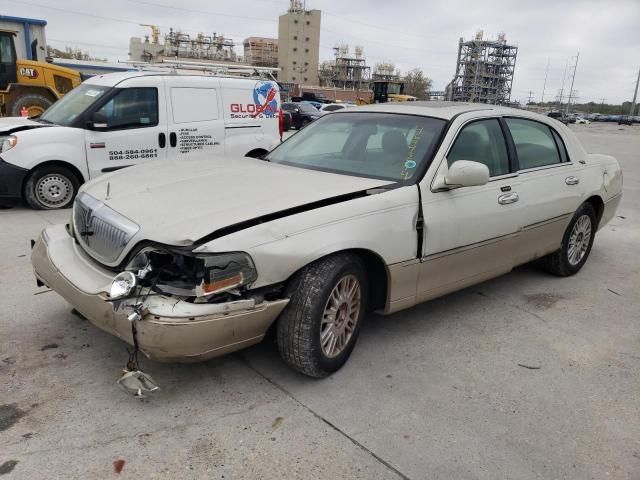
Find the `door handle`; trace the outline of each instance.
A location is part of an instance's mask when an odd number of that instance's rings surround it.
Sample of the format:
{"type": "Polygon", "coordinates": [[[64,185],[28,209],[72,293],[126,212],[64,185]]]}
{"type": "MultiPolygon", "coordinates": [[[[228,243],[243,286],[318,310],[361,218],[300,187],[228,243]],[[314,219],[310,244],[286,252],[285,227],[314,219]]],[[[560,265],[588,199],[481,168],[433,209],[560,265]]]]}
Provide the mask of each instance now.
{"type": "Polygon", "coordinates": [[[170,144],[171,147],[176,147],[177,143],[177,136],[175,132],[171,132],[169,136],[170,144]]]}
{"type": "Polygon", "coordinates": [[[578,177],[574,176],[570,176],[566,178],[565,179],[565,183],[568,185],[575,185],[579,184],[580,180],[578,177]]]}
{"type": "Polygon", "coordinates": [[[160,148],[165,148],[166,144],[166,137],[165,133],[160,132],[158,136],[158,143],[160,148]]]}
{"type": "Polygon", "coordinates": [[[504,205],[514,203],[518,201],[519,197],[517,193],[513,192],[511,193],[503,194],[498,197],[498,203],[504,205]]]}

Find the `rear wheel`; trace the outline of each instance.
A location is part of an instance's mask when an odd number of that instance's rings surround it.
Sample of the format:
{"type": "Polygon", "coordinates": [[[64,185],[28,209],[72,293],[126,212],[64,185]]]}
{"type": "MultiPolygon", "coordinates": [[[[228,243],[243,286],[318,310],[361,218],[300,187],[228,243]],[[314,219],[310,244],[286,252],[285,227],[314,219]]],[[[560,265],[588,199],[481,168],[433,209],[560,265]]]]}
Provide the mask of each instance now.
{"type": "Polygon", "coordinates": [[[564,234],[561,248],[555,252],[547,256],[542,259],[542,264],[545,269],[551,273],[560,276],[569,276],[578,272],[586,262],[592,247],[597,226],[597,216],[594,207],[589,203],[584,203],[577,210],[571,220],[564,234]]]}
{"type": "Polygon", "coordinates": [[[326,376],[342,367],[349,357],[356,343],[366,308],[368,296],[368,284],[364,266],[358,257],[350,254],[336,254],[318,261],[304,268],[292,280],[288,288],[289,304],[280,316],[277,326],[277,338],[279,351],[286,363],[294,369],[309,376],[319,378],[326,376]]]}
{"type": "Polygon", "coordinates": [[[14,101],[10,112],[11,116],[21,116],[22,109],[26,108],[29,118],[40,115],[54,102],[46,96],[40,94],[30,93],[32,94],[19,95],[14,101]]]}
{"type": "Polygon", "coordinates": [[[29,206],[35,209],[57,209],[70,207],[81,183],[76,176],[70,169],[60,166],[46,166],[35,169],[29,176],[25,184],[24,197],[29,206]]]}

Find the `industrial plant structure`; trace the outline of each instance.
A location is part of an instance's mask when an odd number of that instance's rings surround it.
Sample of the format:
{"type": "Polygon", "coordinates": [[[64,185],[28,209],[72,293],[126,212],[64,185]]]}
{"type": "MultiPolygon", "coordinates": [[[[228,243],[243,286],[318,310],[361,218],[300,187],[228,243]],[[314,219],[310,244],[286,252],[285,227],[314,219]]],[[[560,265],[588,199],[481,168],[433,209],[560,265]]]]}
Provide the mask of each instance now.
{"type": "Polygon", "coordinates": [[[518,47],[507,43],[504,33],[498,35],[498,40],[483,40],[483,31],[478,31],[473,41],[465,41],[460,38],[455,77],[447,88],[449,100],[495,104],[508,104],[510,99],[518,47]]]}
{"type": "Polygon", "coordinates": [[[278,39],[259,37],[248,37],[243,41],[244,53],[244,62],[250,65],[265,67],[270,67],[274,68],[278,66],[278,39]]]}
{"type": "Polygon", "coordinates": [[[160,33],[157,26],[144,24],[152,29],[152,38],[150,42],[148,35],[144,40],[138,37],[131,37],[129,48],[130,60],[136,62],[157,62],[166,59],[184,59],[219,62],[234,62],[238,61],[234,48],[235,44],[230,38],[214,33],[210,35],[199,33],[193,36],[171,28],[160,42],[160,33]]]}
{"type": "Polygon", "coordinates": [[[305,10],[302,0],[291,0],[290,7],[286,14],[279,16],[278,53],[278,64],[281,70],[278,74],[278,80],[283,82],[313,85],[319,85],[318,67],[319,61],[321,10],[305,10]]]}
{"type": "Polygon", "coordinates": [[[371,79],[371,68],[367,65],[362,46],[356,46],[352,55],[347,44],[343,44],[334,48],[335,61],[331,62],[323,62],[320,71],[320,79],[321,85],[342,88],[356,89],[369,88],[371,79]]]}

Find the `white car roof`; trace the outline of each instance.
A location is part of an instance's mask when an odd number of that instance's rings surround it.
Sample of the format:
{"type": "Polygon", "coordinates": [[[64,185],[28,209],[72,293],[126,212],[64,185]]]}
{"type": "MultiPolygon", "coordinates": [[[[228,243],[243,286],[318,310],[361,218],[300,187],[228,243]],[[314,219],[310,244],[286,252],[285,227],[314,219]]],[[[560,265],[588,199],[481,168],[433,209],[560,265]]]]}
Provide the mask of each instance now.
{"type": "Polygon", "coordinates": [[[360,106],[356,111],[360,112],[364,111],[375,112],[400,113],[429,116],[448,120],[459,114],[480,111],[490,111],[498,115],[509,115],[528,116],[540,118],[540,115],[524,110],[517,109],[495,105],[478,103],[451,102],[433,101],[418,101],[414,102],[392,102],[360,106]]]}

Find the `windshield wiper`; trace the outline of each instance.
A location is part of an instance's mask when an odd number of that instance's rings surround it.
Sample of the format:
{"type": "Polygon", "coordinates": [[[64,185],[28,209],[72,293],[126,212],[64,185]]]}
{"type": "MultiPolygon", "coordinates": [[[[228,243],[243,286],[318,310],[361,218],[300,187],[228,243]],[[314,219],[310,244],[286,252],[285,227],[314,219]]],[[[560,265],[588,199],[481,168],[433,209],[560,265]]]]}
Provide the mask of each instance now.
{"type": "Polygon", "coordinates": [[[35,117],[31,118],[31,119],[36,121],[40,123],[48,124],[52,124],[54,123],[50,121],[42,118],[39,116],[37,117],[35,117]]]}

